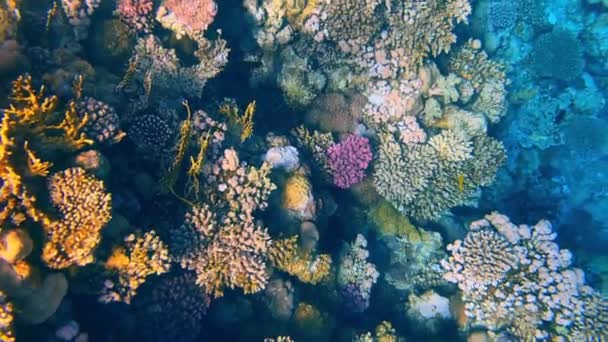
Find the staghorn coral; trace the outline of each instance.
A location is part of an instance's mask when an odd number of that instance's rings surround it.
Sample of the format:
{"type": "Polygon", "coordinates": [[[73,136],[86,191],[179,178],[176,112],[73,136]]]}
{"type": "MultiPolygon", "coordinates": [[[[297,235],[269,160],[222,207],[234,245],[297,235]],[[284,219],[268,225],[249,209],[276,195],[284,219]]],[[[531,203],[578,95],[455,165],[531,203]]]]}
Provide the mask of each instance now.
{"type": "Polygon", "coordinates": [[[359,182],[365,177],[365,171],[372,159],[372,154],[371,147],[367,138],[357,135],[352,134],[347,136],[338,143],[330,146],[327,151],[327,156],[329,167],[330,167],[335,185],[341,188],[346,189],[359,182]]]}
{"type": "Polygon", "coordinates": [[[110,273],[111,278],[105,281],[99,300],[105,303],[116,301],[120,301],[130,304],[132,299],[137,293],[138,288],[145,282],[147,277],[154,274],[159,275],[168,272],[170,267],[170,261],[169,252],[164,242],[157,236],[156,232],[152,230],[140,236],[133,234],[126,237],[124,242],[125,246],[116,247],[105,263],[105,267],[110,273]]]}
{"type": "MultiPolygon", "coordinates": [[[[498,169],[505,161],[505,150],[501,143],[485,136],[474,138],[472,142],[466,142],[453,154],[455,146],[445,144],[441,140],[434,141],[435,136],[430,139],[434,144],[419,144],[411,146],[400,146],[392,135],[385,134],[380,136],[381,143],[374,173],[374,184],[378,192],[404,214],[417,219],[436,219],[452,207],[466,204],[479,187],[489,184],[493,179],[498,169]]],[[[439,134],[452,136],[457,141],[464,141],[449,130],[439,134]]]]}
{"type": "Polygon", "coordinates": [[[210,298],[205,294],[204,290],[197,285],[195,274],[191,272],[184,273],[168,273],[146,282],[139,288],[133,301],[139,329],[146,341],[164,341],[171,340],[188,342],[195,340],[202,328],[201,321],[210,304],[210,298]]]}
{"type": "Polygon", "coordinates": [[[217,11],[217,4],[212,0],[164,0],[157,10],[156,16],[156,20],[160,22],[162,26],[174,32],[179,40],[182,37],[187,36],[195,40],[204,33],[204,32],[213,21],[217,11]]]}
{"type": "Polygon", "coordinates": [[[62,219],[44,225],[46,240],[43,249],[42,258],[50,268],[62,269],[74,265],[85,265],[93,261],[93,251],[99,243],[101,230],[111,218],[111,196],[105,192],[104,183],[89,175],[81,168],[71,168],[54,174],[49,180],[50,201],[60,214],[62,219]]]}
{"type": "Polygon", "coordinates": [[[358,313],[365,311],[370,304],[371,289],[379,277],[379,273],[374,264],[368,262],[369,253],[367,249],[367,241],[363,235],[358,234],[354,242],[344,247],[340,256],[340,262],[337,275],[337,282],[345,302],[346,307],[358,313]]]}
{"type": "Polygon", "coordinates": [[[471,223],[469,232],[463,241],[457,240],[448,246],[451,256],[442,262],[445,279],[458,285],[465,303],[465,313],[469,320],[468,326],[481,325],[493,332],[504,328],[517,337],[525,340],[554,338],[561,337],[570,340],[578,340],[580,332],[593,340],[606,338],[606,317],[603,313],[592,317],[587,313],[606,306],[606,300],[598,297],[591,287],[585,285],[583,270],[571,268],[572,254],[567,250],[563,250],[553,241],[556,237],[549,222],[542,220],[533,226],[512,224],[508,217],[498,213],[491,213],[483,219],[471,223]]]}
{"type": "Polygon", "coordinates": [[[298,246],[298,236],[274,241],[269,252],[269,256],[270,260],[275,267],[287,273],[296,277],[302,282],[315,285],[327,279],[330,274],[332,260],[330,254],[320,254],[316,255],[311,251],[298,246]]]}
{"type": "Polygon", "coordinates": [[[89,97],[84,97],[76,106],[78,114],[81,118],[87,117],[88,119],[83,129],[86,134],[98,143],[106,143],[110,144],[119,142],[125,135],[125,133],[121,131],[119,125],[120,125],[119,118],[115,110],[110,106],[105,103],[89,97]]]}
{"type": "Polygon", "coordinates": [[[152,18],[152,10],[155,3],[151,0],[117,0],[117,10],[119,18],[133,30],[148,33],[152,30],[153,25],[152,18]]]}

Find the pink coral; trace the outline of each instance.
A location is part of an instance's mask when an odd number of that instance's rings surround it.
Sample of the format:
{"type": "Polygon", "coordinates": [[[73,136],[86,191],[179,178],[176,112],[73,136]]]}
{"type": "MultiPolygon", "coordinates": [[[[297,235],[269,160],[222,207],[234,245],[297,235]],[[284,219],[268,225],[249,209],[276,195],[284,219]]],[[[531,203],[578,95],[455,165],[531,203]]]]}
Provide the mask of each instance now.
{"type": "Polygon", "coordinates": [[[173,31],[178,38],[187,35],[196,40],[196,36],[202,34],[208,27],[212,23],[217,12],[217,4],[212,0],[165,0],[158,10],[156,18],[164,27],[173,31]]]}
{"type": "Polygon", "coordinates": [[[118,14],[121,20],[130,27],[138,31],[150,32],[152,28],[151,17],[152,10],[154,5],[152,0],[117,0],[117,8],[118,14]]]}
{"type": "Polygon", "coordinates": [[[333,176],[334,184],[341,188],[348,188],[362,180],[365,175],[365,171],[372,158],[372,154],[370,145],[368,139],[364,137],[356,135],[349,135],[339,143],[329,147],[327,153],[329,165],[333,176]]]}
{"type": "Polygon", "coordinates": [[[397,126],[400,132],[400,137],[402,142],[408,145],[419,143],[424,143],[427,137],[425,132],[419,125],[417,121],[415,116],[405,116],[402,121],[397,126]]]}

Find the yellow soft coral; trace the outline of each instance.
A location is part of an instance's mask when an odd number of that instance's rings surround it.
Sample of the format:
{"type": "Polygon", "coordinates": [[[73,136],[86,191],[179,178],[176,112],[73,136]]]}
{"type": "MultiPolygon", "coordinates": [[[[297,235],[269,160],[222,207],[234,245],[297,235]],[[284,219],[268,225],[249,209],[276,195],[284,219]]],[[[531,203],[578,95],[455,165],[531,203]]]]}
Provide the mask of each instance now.
{"type": "Polygon", "coordinates": [[[72,265],[85,265],[93,261],[93,252],[100,240],[100,234],[101,230],[111,218],[111,195],[106,193],[103,182],[89,175],[81,168],[72,168],[59,172],[52,176],[49,182],[50,199],[52,203],[61,213],[62,218],[43,225],[47,239],[43,249],[42,257],[49,267],[60,269],[66,268],[72,265]]]}

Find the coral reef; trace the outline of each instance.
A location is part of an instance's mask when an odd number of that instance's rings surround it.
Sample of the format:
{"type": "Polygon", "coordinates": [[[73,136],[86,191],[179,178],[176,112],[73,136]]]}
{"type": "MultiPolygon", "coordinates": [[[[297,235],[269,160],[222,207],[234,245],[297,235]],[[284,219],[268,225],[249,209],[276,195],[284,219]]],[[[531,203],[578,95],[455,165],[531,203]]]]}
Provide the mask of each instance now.
{"type": "Polygon", "coordinates": [[[367,262],[369,255],[367,248],[367,241],[364,236],[359,234],[353,243],[345,247],[341,253],[337,276],[337,282],[339,286],[347,308],[356,312],[363,312],[370,306],[370,301],[371,288],[377,281],[379,274],[374,264],[367,262]]]}
{"type": "Polygon", "coordinates": [[[513,334],[523,339],[544,339],[554,336],[562,336],[572,340],[587,327],[594,327],[584,332],[586,336],[601,339],[605,335],[606,315],[588,316],[587,307],[593,311],[594,305],[606,305],[596,292],[585,283],[583,270],[571,267],[572,255],[568,250],[562,249],[554,242],[557,235],[548,221],[542,220],[533,226],[512,224],[507,216],[493,212],[481,220],[472,222],[468,233],[464,240],[458,240],[448,246],[451,256],[442,262],[447,280],[458,284],[465,302],[465,312],[470,321],[469,325],[480,324],[493,331],[505,327],[513,334]]]}

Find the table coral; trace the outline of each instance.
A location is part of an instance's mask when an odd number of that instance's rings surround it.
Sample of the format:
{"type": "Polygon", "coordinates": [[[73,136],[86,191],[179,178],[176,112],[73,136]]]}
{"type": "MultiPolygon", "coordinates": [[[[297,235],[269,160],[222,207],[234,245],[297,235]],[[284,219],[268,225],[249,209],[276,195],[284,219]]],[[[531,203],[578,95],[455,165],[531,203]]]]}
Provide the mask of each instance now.
{"type": "Polygon", "coordinates": [[[54,174],[49,180],[49,189],[51,202],[59,212],[61,216],[59,220],[54,221],[44,227],[46,238],[42,257],[49,267],[60,269],[66,268],[72,265],[85,265],[93,261],[93,251],[99,243],[101,238],[101,230],[111,218],[111,196],[105,192],[104,183],[89,175],[81,168],[71,168],[54,174]]]}
{"type": "Polygon", "coordinates": [[[469,325],[482,325],[493,331],[505,328],[517,337],[524,339],[545,339],[561,336],[567,339],[573,339],[581,333],[593,339],[606,338],[606,313],[595,316],[588,315],[588,309],[592,312],[607,305],[592,288],[585,284],[583,271],[572,267],[572,254],[567,250],[561,249],[554,241],[557,235],[548,221],[542,220],[533,226],[512,224],[507,216],[493,212],[482,219],[471,223],[469,232],[463,241],[457,240],[448,246],[451,256],[442,262],[445,279],[458,285],[465,303],[465,313],[470,320],[469,325]]]}

